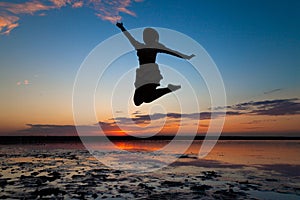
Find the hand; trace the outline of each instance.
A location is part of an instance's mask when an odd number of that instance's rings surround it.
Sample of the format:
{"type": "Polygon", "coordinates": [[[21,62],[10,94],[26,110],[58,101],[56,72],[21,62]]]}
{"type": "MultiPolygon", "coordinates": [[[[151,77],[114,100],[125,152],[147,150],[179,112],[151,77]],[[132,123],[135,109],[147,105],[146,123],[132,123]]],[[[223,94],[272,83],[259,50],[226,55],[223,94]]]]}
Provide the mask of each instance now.
{"type": "Polygon", "coordinates": [[[192,55],[186,56],[186,59],[190,60],[192,58],[196,55],[193,54],[192,55]]]}
{"type": "Polygon", "coordinates": [[[124,28],[122,21],[121,23],[117,22],[116,25],[117,27],[121,29],[122,28],[124,28]]]}

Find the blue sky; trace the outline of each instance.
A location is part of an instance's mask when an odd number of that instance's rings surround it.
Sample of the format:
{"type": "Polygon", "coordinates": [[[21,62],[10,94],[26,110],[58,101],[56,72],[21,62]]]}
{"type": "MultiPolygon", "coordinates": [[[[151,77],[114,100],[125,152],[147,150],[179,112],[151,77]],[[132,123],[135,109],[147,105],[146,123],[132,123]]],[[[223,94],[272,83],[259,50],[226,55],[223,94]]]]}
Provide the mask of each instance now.
{"type": "MultiPolygon", "coordinates": [[[[24,128],[26,123],[37,124],[72,124],[72,88],[77,71],[84,59],[94,47],[101,42],[119,32],[114,23],[119,20],[123,21],[125,26],[129,29],[148,26],[168,28],[184,33],[202,45],[218,66],[224,81],[229,105],[250,101],[260,101],[270,99],[283,99],[300,98],[300,1],[294,1],[169,1],[117,1],[114,5],[102,4],[87,4],[85,0],[76,9],[74,5],[82,1],[51,1],[0,1],[0,25],[2,29],[0,37],[0,73],[1,81],[0,90],[2,98],[0,120],[0,128],[5,131],[24,128]],[[37,3],[53,7],[50,8],[20,11],[19,5],[25,7],[26,2],[37,3]],[[17,24],[15,28],[10,29],[5,25],[9,16],[19,17],[12,24],[17,24]]],[[[176,63],[177,59],[159,56],[158,61],[176,63]]],[[[25,8],[34,7],[32,3],[25,8]]],[[[137,66],[137,62],[132,65],[137,66]]]]}

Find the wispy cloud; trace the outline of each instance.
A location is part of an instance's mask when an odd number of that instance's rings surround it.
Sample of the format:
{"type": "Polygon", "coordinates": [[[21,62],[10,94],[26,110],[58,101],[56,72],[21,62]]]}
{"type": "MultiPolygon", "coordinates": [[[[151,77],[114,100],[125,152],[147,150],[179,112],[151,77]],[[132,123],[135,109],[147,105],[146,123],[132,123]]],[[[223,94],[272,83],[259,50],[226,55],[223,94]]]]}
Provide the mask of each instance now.
{"type": "MultiPolygon", "coordinates": [[[[4,2],[0,2],[0,34],[8,34],[15,28],[19,26],[18,22],[22,16],[28,14],[33,15],[44,16],[45,14],[44,12],[49,10],[63,8],[61,7],[69,6],[73,8],[77,8],[86,7],[93,9],[95,11],[95,15],[104,20],[114,23],[122,19],[121,13],[127,14],[133,16],[137,16],[134,12],[128,9],[133,2],[130,0],[117,0],[113,1],[107,0],[45,0],[31,0],[26,2],[18,3],[4,2]]],[[[134,2],[139,2],[138,0],[134,2]]]]}
{"type": "Polygon", "coordinates": [[[269,91],[264,92],[264,94],[269,94],[277,92],[283,90],[280,88],[276,88],[278,89],[274,89],[269,91]]]}
{"type": "MultiPolygon", "coordinates": [[[[134,112],[131,117],[116,117],[112,119],[108,119],[107,122],[99,122],[101,126],[108,130],[114,130],[119,129],[118,125],[132,126],[134,124],[148,124],[152,121],[166,119],[166,126],[168,123],[172,124],[177,120],[183,119],[188,120],[208,120],[217,118],[221,117],[225,115],[230,117],[231,116],[236,116],[245,115],[251,116],[255,115],[272,116],[276,116],[295,115],[300,114],[300,103],[298,98],[292,98],[290,99],[277,99],[273,100],[253,101],[246,102],[228,106],[226,107],[227,111],[226,112],[220,111],[211,112],[189,113],[154,113],[150,115],[146,114],[142,114],[139,112],[134,112]]],[[[263,121],[256,120],[251,122],[251,124],[257,124],[263,121]]]]}
{"type": "MultiPolygon", "coordinates": [[[[39,135],[52,136],[56,135],[67,136],[73,136],[77,135],[76,127],[73,125],[64,125],[46,124],[25,124],[29,127],[27,128],[19,131],[15,134],[21,133],[23,135],[28,135],[32,136],[39,135]]],[[[85,130],[90,133],[93,134],[98,131],[97,127],[95,126],[81,126],[80,128],[85,130]]]]}
{"type": "Polygon", "coordinates": [[[104,132],[112,132],[119,131],[121,130],[118,125],[117,125],[115,121],[111,121],[110,119],[110,122],[107,122],[99,121],[99,125],[100,125],[104,132]]]}
{"type": "Polygon", "coordinates": [[[83,1],[77,1],[79,2],[74,2],[72,5],[73,8],[78,8],[83,7],[83,1]]]}
{"type": "Polygon", "coordinates": [[[138,112],[133,113],[133,117],[116,117],[112,119],[108,119],[109,123],[107,123],[101,122],[100,125],[102,125],[102,123],[106,125],[112,126],[116,124],[128,125],[137,124],[146,124],[153,120],[153,121],[162,119],[167,118],[170,120],[184,119],[193,120],[208,120],[213,118],[217,118],[226,115],[230,116],[237,115],[241,115],[242,113],[235,111],[231,111],[227,112],[210,112],[190,113],[165,113],[167,114],[161,113],[154,113],[150,115],[146,114],[141,114],[138,112]]]}
{"type": "MultiPolygon", "coordinates": [[[[259,115],[268,116],[275,116],[298,115],[300,114],[300,103],[298,98],[291,98],[289,99],[281,99],[258,101],[251,101],[228,106],[227,107],[227,112],[220,111],[212,112],[188,113],[178,113],[174,112],[170,113],[163,113],[143,114],[138,111],[134,112],[130,117],[117,117],[97,122],[99,123],[93,125],[81,126],[80,128],[85,130],[92,135],[97,134],[99,130],[97,126],[100,125],[104,132],[109,135],[124,135],[131,131],[142,131],[141,127],[135,125],[146,125],[152,122],[158,122],[159,120],[166,119],[165,123],[159,133],[165,133],[169,130],[165,128],[172,128],[172,130],[178,126],[181,119],[193,123],[200,120],[208,120],[218,118],[224,116],[226,113],[226,116],[261,116],[259,115]],[[124,127],[127,130],[123,130],[124,127]]],[[[74,125],[61,125],[27,124],[29,128],[19,131],[19,133],[33,135],[76,135],[76,129],[74,125]]],[[[250,127],[246,127],[246,129],[259,129],[263,127],[258,125],[263,125],[266,123],[274,123],[278,120],[273,118],[271,119],[261,119],[253,120],[244,124],[252,125],[250,127]]],[[[199,128],[207,128],[207,123],[198,124],[199,128]]],[[[156,123],[153,124],[155,125],[150,127],[153,128],[161,127],[159,125],[156,127],[156,123]]],[[[183,126],[190,126],[190,124],[180,124],[183,126]]],[[[148,127],[144,130],[147,131],[148,127]]]]}
{"type": "Polygon", "coordinates": [[[3,13],[0,13],[0,34],[8,34],[15,28],[19,25],[17,22],[19,19],[19,17],[14,16],[3,13]]]}
{"type": "Polygon", "coordinates": [[[129,7],[131,3],[131,0],[124,0],[108,1],[110,0],[105,1],[95,0],[90,0],[88,6],[92,8],[96,11],[96,15],[102,19],[102,20],[106,20],[111,22],[114,23],[121,20],[122,18],[120,15],[120,13],[124,13],[132,16],[136,16],[136,14],[132,11],[131,11],[126,7],[129,7]]]}
{"type": "MultiPolygon", "coordinates": [[[[97,135],[100,129],[96,126],[100,126],[104,133],[108,135],[126,135],[130,132],[134,132],[138,131],[144,134],[156,128],[160,128],[160,133],[167,133],[169,128],[173,131],[179,124],[179,120],[183,118],[190,121],[195,120],[200,120],[211,119],[212,113],[208,112],[201,113],[190,113],[186,114],[174,113],[169,113],[165,114],[159,113],[154,113],[150,115],[146,115],[138,114],[132,117],[119,117],[111,119],[104,121],[100,121],[96,124],[93,125],[79,126],[80,129],[83,130],[90,135],[97,135]],[[152,120],[156,121],[164,118],[166,118],[166,121],[163,127],[154,125],[151,130],[146,128],[143,133],[143,128],[135,125],[143,125],[151,122],[152,120]]],[[[66,125],[44,124],[26,124],[28,128],[18,131],[17,135],[18,134],[27,135],[49,135],[47,136],[56,135],[60,135],[64,136],[77,135],[76,129],[75,125],[66,125]]],[[[226,115],[237,115],[240,113],[234,112],[230,112],[226,115]]],[[[218,115],[225,114],[220,112],[218,113],[214,113],[213,117],[218,117],[218,115]]],[[[207,126],[205,124],[201,124],[202,128],[207,126]]],[[[186,126],[188,125],[180,124],[186,126]]]]}
{"type": "Polygon", "coordinates": [[[47,5],[41,2],[32,0],[34,1],[30,1],[22,3],[16,3],[4,2],[0,2],[0,6],[3,12],[6,12],[14,14],[32,14],[32,15],[38,11],[43,11],[55,8],[57,6],[53,5],[47,5]]]}
{"type": "Polygon", "coordinates": [[[255,101],[251,101],[237,104],[229,106],[227,106],[227,109],[240,112],[245,114],[260,115],[278,116],[279,115],[291,115],[300,114],[300,102],[298,98],[292,98],[288,99],[277,99],[273,100],[255,101]]]}
{"type": "Polygon", "coordinates": [[[300,106],[299,99],[283,99],[281,100],[265,101],[263,102],[255,108],[253,109],[251,113],[258,115],[291,115],[300,114],[300,106]]]}
{"type": "Polygon", "coordinates": [[[266,119],[262,120],[254,120],[247,122],[241,124],[245,124],[252,125],[255,124],[260,124],[272,122],[276,122],[278,120],[272,119],[266,119]]]}
{"type": "Polygon", "coordinates": [[[31,136],[38,135],[50,135],[48,136],[55,135],[76,135],[76,129],[74,125],[61,125],[43,124],[25,124],[29,127],[27,128],[18,132],[27,135],[33,135],[31,136]]]}

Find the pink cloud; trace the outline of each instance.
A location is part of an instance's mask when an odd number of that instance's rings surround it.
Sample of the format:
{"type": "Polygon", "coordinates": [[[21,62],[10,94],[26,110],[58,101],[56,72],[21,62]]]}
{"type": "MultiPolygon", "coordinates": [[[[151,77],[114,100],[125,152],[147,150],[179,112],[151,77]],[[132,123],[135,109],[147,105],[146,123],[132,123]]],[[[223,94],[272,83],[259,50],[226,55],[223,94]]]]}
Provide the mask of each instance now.
{"type": "Polygon", "coordinates": [[[52,2],[55,6],[59,8],[67,5],[68,4],[69,4],[73,1],[69,0],[50,0],[50,2],[52,2]]]}
{"type": "Polygon", "coordinates": [[[134,12],[127,9],[131,4],[133,2],[130,0],[119,0],[111,1],[107,0],[103,1],[97,0],[90,0],[89,2],[89,6],[93,8],[96,12],[96,15],[102,19],[102,20],[106,20],[112,22],[110,23],[114,23],[121,20],[122,18],[120,15],[120,13],[124,13],[132,16],[136,16],[136,14],[134,12]]]}
{"type": "MultiPolygon", "coordinates": [[[[95,15],[102,19],[102,20],[109,21],[112,23],[122,20],[121,13],[127,14],[133,16],[137,16],[134,12],[128,9],[133,1],[131,0],[117,0],[113,1],[109,0],[48,0],[44,1],[40,0],[32,0],[21,3],[0,2],[0,34],[8,34],[15,28],[19,26],[18,22],[22,15],[28,14],[32,15],[36,14],[39,16],[43,16],[47,13],[44,12],[54,9],[58,9],[62,7],[69,6],[73,8],[77,8],[86,7],[93,9],[95,11],[95,15]]],[[[140,2],[139,0],[135,0],[134,2],[140,2]]]]}
{"type": "Polygon", "coordinates": [[[74,2],[72,6],[74,8],[78,8],[83,7],[83,1],[77,1],[79,2],[74,2]]]}
{"type": "Polygon", "coordinates": [[[105,20],[109,21],[113,23],[115,23],[121,20],[122,19],[121,16],[110,16],[99,14],[95,14],[103,20],[105,20]]]}
{"type": "Polygon", "coordinates": [[[133,16],[135,16],[137,15],[133,12],[124,7],[122,7],[118,8],[119,11],[133,16]]]}
{"type": "Polygon", "coordinates": [[[7,12],[7,11],[14,14],[33,14],[38,11],[42,11],[52,9],[56,7],[54,6],[52,6],[46,5],[38,1],[34,1],[36,0],[32,1],[31,1],[23,3],[14,3],[4,2],[0,2],[0,6],[3,10],[7,12]]]}
{"type": "Polygon", "coordinates": [[[9,34],[11,30],[12,30],[18,26],[17,20],[18,22],[19,18],[15,16],[5,15],[1,16],[0,14],[0,33],[3,34],[9,34]]]}
{"type": "Polygon", "coordinates": [[[20,19],[20,15],[25,14],[29,14],[33,15],[35,13],[39,11],[44,11],[49,10],[55,8],[55,6],[53,5],[46,5],[36,0],[32,0],[34,1],[30,1],[23,3],[16,3],[4,2],[0,2],[0,34],[8,34],[15,28],[19,26],[20,25],[16,22],[20,19]]]}
{"type": "Polygon", "coordinates": [[[24,82],[19,81],[17,82],[17,86],[25,85],[29,85],[30,84],[29,80],[25,79],[27,80],[22,81],[24,82]]]}

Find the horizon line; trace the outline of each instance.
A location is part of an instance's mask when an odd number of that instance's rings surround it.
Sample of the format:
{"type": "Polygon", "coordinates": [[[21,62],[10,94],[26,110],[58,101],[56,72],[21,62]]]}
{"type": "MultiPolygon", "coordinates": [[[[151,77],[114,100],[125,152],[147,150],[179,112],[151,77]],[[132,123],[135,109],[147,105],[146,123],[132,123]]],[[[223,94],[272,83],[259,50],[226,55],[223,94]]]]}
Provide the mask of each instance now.
{"type": "MultiPolygon", "coordinates": [[[[76,142],[81,142],[81,137],[86,141],[91,142],[97,142],[96,138],[104,138],[105,136],[51,136],[0,136],[1,140],[0,139],[0,144],[19,144],[48,143],[61,142],[65,143],[76,142]]],[[[206,136],[177,136],[177,140],[193,140],[198,141],[206,139],[210,140],[255,140],[259,141],[266,140],[300,140],[300,136],[222,136],[218,137],[214,136],[209,136],[206,138],[206,136]]],[[[106,136],[108,139],[112,141],[141,141],[145,140],[148,141],[155,140],[153,141],[164,140],[172,140],[176,137],[174,136],[160,135],[162,136],[155,136],[147,138],[141,138],[130,136],[106,136]]]]}

